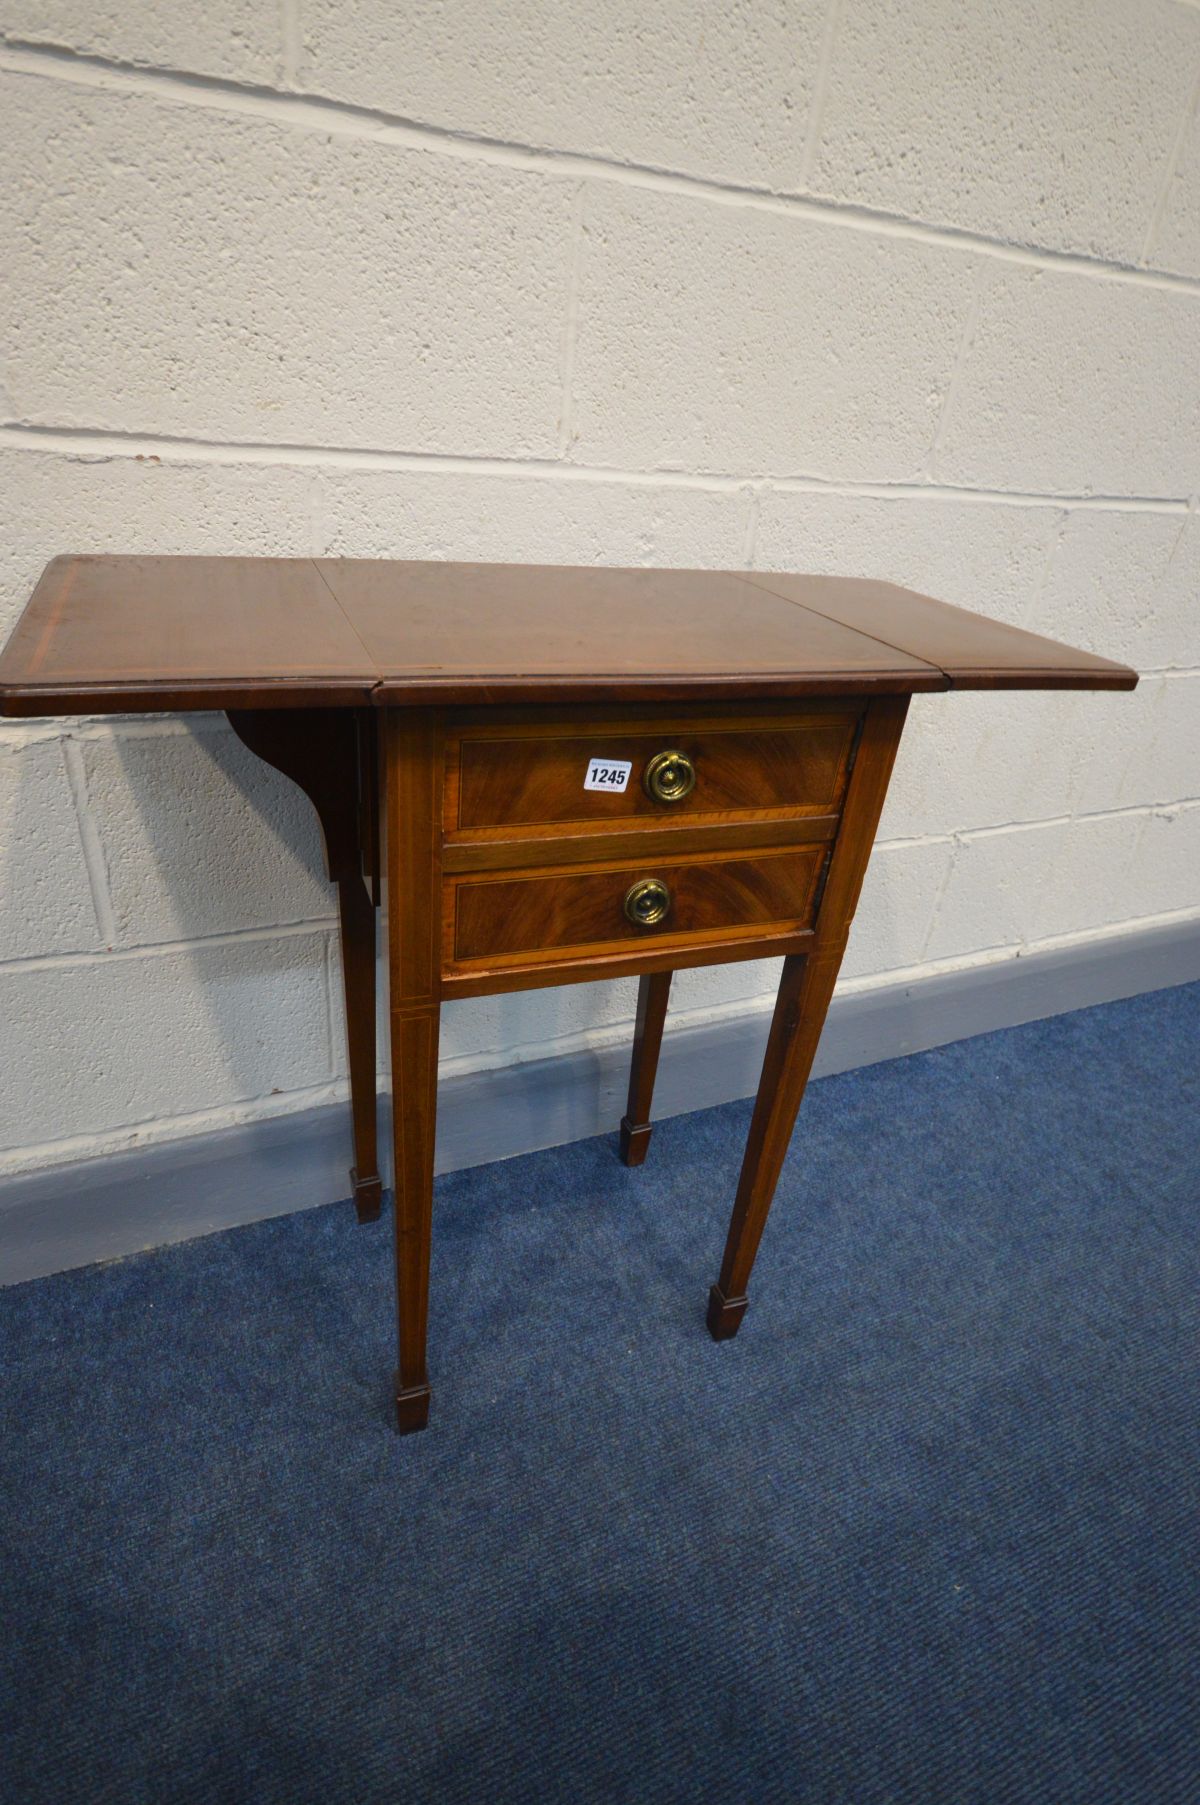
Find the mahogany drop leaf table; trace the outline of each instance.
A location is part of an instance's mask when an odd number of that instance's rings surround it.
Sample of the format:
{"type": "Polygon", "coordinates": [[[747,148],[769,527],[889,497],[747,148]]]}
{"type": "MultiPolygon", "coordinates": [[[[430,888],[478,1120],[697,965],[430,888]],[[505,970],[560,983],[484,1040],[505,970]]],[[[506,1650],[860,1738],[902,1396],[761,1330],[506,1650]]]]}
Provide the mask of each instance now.
{"type": "Polygon", "coordinates": [[[707,1326],[717,1340],[735,1335],[745,1313],[750,1273],[824,1023],[912,694],[954,689],[1133,688],[1138,678],[1127,668],[889,584],[831,577],[726,572],[308,559],[66,556],[49,564],[0,658],[0,712],[10,716],[222,709],[245,744],[301,787],[317,811],[340,910],[354,1143],[353,1196],[361,1219],[379,1215],[382,1193],[376,1138],[375,915],[383,904],[392,1056],[399,1429],[423,1428],[429,1412],[426,1335],[439,1022],[442,999],[636,974],[640,980],[628,1105],[619,1146],[628,1166],[646,1158],[655,1072],[674,969],[783,954],[782,976],[720,1274],[709,1295],[707,1326]]]}

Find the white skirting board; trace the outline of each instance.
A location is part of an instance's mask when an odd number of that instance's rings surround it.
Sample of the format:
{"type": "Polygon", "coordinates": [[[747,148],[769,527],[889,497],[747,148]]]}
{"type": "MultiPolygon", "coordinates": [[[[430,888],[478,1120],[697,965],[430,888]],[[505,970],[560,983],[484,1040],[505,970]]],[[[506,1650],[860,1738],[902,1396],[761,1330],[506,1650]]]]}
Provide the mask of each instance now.
{"type": "MultiPolygon", "coordinates": [[[[343,1103],[0,1181],[0,1283],[13,1283],[347,1197],[350,1150],[349,1106],[343,1103]]],[[[822,1076],[1064,1012],[1200,979],[1200,922],[1191,919],[835,997],[817,1058],[815,1075],[822,1076]]],[[[445,1079],[439,1091],[438,1171],[448,1171],[608,1132],[615,1143],[627,1085],[629,1045],[609,1046],[445,1079]]],[[[758,1011],[671,1030],[669,1016],[655,1098],[655,1119],[751,1095],[756,1089],[770,1015],[758,1011]]]]}

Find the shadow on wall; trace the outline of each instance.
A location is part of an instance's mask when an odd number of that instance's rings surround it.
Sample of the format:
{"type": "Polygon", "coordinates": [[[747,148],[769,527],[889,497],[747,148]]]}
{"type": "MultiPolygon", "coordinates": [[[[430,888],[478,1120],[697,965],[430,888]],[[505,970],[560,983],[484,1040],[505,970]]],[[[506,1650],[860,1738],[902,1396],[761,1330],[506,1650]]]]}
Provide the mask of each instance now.
{"type": "Polygon", "coordinates": [[[144,1120],[330,1084],[334,1074],[330,1052],[328,942],[336,895],[325,877],[319,831],[308,800],[290,783],[243,748],[221,716],[193,716],[143,727],[129,726],[81,742],[91,808],[100,831],[117,948],[160,949],[136,963],[137,983],[149,985],[164,1025],[161,1041],[154,1021],[147,1045],[128,1048],[130,1095],[144,1100],[136,1114],[144,1120]],[[158,1073],[148,1068],[151,1057],[165,1062],[158,1073]]]}

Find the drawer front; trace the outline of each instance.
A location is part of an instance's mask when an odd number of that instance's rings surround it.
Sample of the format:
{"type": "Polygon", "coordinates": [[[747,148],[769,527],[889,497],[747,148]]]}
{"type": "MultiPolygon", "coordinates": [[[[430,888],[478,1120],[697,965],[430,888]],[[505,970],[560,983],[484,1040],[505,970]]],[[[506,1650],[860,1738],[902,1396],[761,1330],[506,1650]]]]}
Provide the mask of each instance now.
{"type": "Polygon", "coordinates": [[[819,884],[830,848],[816,844],[738,858],[663,859],[608,869],[554,870],[496,879],[466,879],[447,883],[446,952],[453,962],[517,960],[548,951],[634,951],[636,947],[804,930],[811,927],[819,884]],[[648,883],[662,887],[641,898],[641,907],[652,914],[665,889],[665,907],[660,919],[636,920],[637,901],[626,902],[632,891],[648,883]]]}
{"type": "Polygon", "coordinates": [[[447,774],[446,829],[451,833],[474,834],[559,824],[587,830],[617,823],[666,825],[691,818],[726,820],[836,812],[841,803],[859,711],[838,709],[726,726],[720,722],[641,724],[625,729],[610,723],[567,730],[496,730],[452,740],[447,774]],[[603,767],[598,787],[584,787],[594,760],[603,767]],[[663,753],[682,755],[662,783],[663,753]],[[624,788],[602,787],[614,771],[624,788]],[[682,770],[686,793],[672,796],[682,770]],[[652,793],[656,768],[660,774],[660,794],[652,793]]]}

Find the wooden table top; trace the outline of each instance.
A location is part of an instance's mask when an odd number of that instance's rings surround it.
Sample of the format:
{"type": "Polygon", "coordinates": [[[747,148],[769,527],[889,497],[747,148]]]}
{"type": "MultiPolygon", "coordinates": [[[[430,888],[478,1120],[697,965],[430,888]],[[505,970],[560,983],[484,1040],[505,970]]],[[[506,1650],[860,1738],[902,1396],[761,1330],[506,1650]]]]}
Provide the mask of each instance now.
{"type": "Polygon", "coordinates": [[[50,562],[0,658],[0,713],[11,715],[264,707],[773,698],[839,693],[903,693],[961,688],[1133,688],[1137,674],[1123,666],[890,584],[847,578],[760,573],[319,559],[91,556],[63,556],[50,562]]]}

